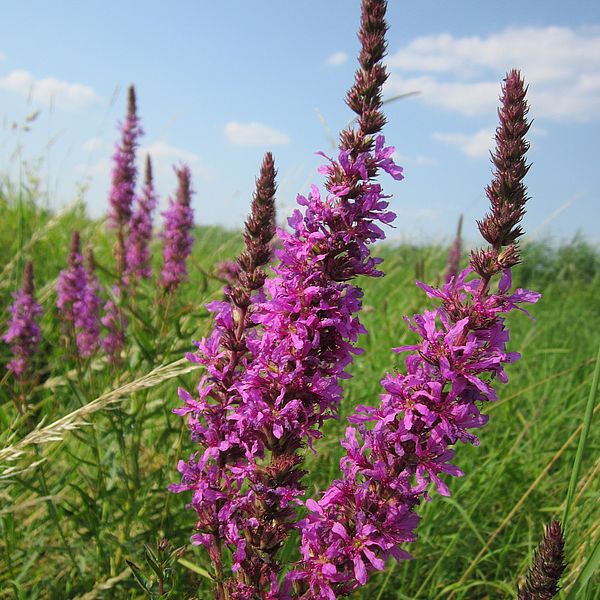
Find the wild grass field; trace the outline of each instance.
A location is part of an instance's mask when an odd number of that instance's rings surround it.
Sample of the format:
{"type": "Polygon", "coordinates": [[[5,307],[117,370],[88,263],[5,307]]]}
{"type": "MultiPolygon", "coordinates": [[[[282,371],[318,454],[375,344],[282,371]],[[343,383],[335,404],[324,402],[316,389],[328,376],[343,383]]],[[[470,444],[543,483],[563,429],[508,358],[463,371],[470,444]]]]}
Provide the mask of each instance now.
{"type": "MultiPolygon", "coordinates": [[[[210,598],[208,554],[189,543],[196,515],[184,507],[190,496],[168,493],[167,486],[179,479],[175,464],[194,450],[185,422],[170,411],[179,406],[178,385],[194,391],[203,370],[181,359],[211,328],[211,319],[203,304],[222,297],[222,282],[214,274],[216,261],[236,256],[243,244],[240,232],[197,226],[188,282],[179,289],[165,321],[165,305],[152,282],[142,282],[135,304],[128,308],[129,326],[124,364],[116,371],[101,357],[82,365],[65,346],[66,337],[57,318],[55,282],[60,269],[64,268],[73,229],[80,230],[83,243],[92,245],[103,285],[111,284],[113,237],[106,233],[105,223],[87,219],[82,203],[55,214],[39,206],[36,182],[0,187],[0,326],[5,333],[11,294],[19,287],[26,259],[34,261],[37,296],[43,307],[42,348],[35,360],[36,379],[27,397],[28,410],[21,416],[13,404],[20,391],[3,367],[0,384],[0,597],[20,599],[49,598],[141,598],[145,596],[125,560],[133,561],[149,579],[153,573],[144,560],[144,543],[153,546],[162,538],[187,549],[173,566],[173,581],[166,582],[172,598],[210,598]]],[[[600,252],[580,239],[558,247],[542,243],[524,244],[523,264],[515,268],[516,284],[542,292],[542,300],[532,308],[534,323],[521,313],[510,317],[510,350],[522,353],[522,359],[508,368],[509,384],[498,386],[499,400],[485,408],[491,419],[481,433],[480,447],[459,447],[455,462],[466,474],[450,482],[452,497],[435,497],[420,508],[419,540],[409,547],[415,558],[374,574],[368,586],[352,597],[373,600],[482,599],[513,598],[547,522],[562,517],[587,404],[590,400],[600,338],[600,252]]],[[[417,277],[430,284],[442,280],[448,247],[385,244],[378,247],[386,277],[359,281],[365,291],[363,319],[369,333],[360,339],[365,352],[352,366],[353,378],[347,381],[339,421],[328,421],[315,453],[306,452],[308,493],[314,495],[338,475],[345,418],[357,404],[374,402],[380,392],[379,380],[389,370],[403,367],[402,358],[390,350],[413,339],[404,318],[427,307],[430,302],[414,282],[417,277]]],[[[600,532],[599,429],[592,426],[583,452],[566,528],[568,565],[563,580],[566,598],[600,598],[597,574],[600,532]]],[[[0,343],[0,364],[9,362],[9,347],[0,343]]],[[[284,548],[284,555],[293,561],[297,538],[284,548]]],[[[600,406],[597,393],[591,400],[595,414],[600,406]]]]}

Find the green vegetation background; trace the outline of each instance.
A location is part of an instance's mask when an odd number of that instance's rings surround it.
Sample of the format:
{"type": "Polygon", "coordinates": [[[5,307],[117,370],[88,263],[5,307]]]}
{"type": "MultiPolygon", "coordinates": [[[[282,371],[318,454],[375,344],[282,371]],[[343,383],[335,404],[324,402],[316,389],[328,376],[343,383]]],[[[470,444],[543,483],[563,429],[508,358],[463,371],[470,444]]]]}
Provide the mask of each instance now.
{"type": "MultiPolygon", "coordinates": [[[[374,575],[365,590],[354,594],[358,600],[512,598],[542,534],[543,524],[562,514],[600,340],[600,255],[597,249],[579,239],[557,248],[543,243],[524,244],[524,263],[515,269],[516,284],[541,291],[544,297],[533,309],[534,322],[521,313],[511,318],[511,350],[523,353],[522,360],[508,368],[509,384],[499,388],[499,402],[486,408],[491,420],[481,433],[481,447],[459,447],[455,461],[466,475],[450,482],[452,498],[436,497],[420,509],[419,541],[411,546],[415,558],[374,575]]],[[[146,389],[124,392],[119,400],[77,421],[59,438],[24,447],[18,456],[0,463],[0,598],[140,598],[144,596],[124,560],[133,560],[150,579],[151,572],[144,560],[144,543],[152,545],[163,535],[176,546],[187,545],[194,526],[194,513],[183,508],[190,496],[168,494],[166,485],[177,480],[176,463],[194,450],[181,419],[170,412],[178,405],[177,386],[193,390],[201,376],[199,370],[175,376],[159,374],[146,389]]],[[[38,183],[33,179],[17,188],[5,183],[0,191],[0,326],[5,332],[11,293],[18,287],[25,259],[33,259],[39,298],[44,308],[42,350],[37,360],[39,377],[28,398],[31,410],[27,418],[18,418],[12,398],[18,392],[2,366],[0,377],[0,449],[16,445],[33,427],[44,428],[119,386],[139,380],[160,365],[179,360],[211,326],[203,303],[221,296],[222,283],[212,276],[216,261],[234,257],[241,247],[241,234],[212,227],[197,227],[190,282],[181,288],[166,323],[162,322],[164,311],[152,282],[143,284],[130,321],[127,360],[117,373],[100,359],[80,369],[66,351],[55,308],[55,280],[65,263],[71,232],[78,227],[85,243],[93,244],[103,284],[111,283],[112,241],[103,223],[90,221],[79,203],[56,215],[37,204],[38,183]]],[[[383,373],[404,365],[390,349],[412,338],[403,317],[426,308],[428,300],[414,284],[417,275],[429,284],[440,280],[445,264],[447,247],[391,245],[379,246],[387,277],[359,282],[365,289],[363,320],[369,332],[361,341],[366,353],[354,362],[339,421],[328,422],[316,456],[307,452],[308,490],[314,495],[337,475],[345,418],[357,403],[376,403],[383,373]]],[[[573,592],[597,561],[600,520],[599,502],[600,430],[592,426],[576,488],[567,534],[568,564],[564,584],[573,592]]],[[[209,561],[203,550],[189,546],[181,563],[175,564],[173,598],[210,598],[209,561]]],[[[593,577],[577,597],[600,598],[593,577]]],[[[7,364],[10,349],[0,342],[0,363],[7,364]]],[[[283,551],[293,559],[295,539],[283,551]]],[[[159,263],[159,244],[154,245],[155,263],[159,263]]]]}

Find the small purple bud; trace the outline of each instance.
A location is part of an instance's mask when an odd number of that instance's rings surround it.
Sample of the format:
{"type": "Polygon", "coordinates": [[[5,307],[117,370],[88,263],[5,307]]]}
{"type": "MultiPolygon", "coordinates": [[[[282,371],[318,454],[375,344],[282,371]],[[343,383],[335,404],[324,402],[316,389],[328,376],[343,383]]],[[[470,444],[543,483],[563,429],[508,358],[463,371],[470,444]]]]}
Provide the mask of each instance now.
{"type": "Polygon", "coordinates": [[[559,582],[565,568],[564,537],[560,522],[554,520],[550,525],[546,526],[544,536],[535,552],[531,566],[527,574],[524,586],[518,588],[518,600],[550,600],[556,596],[560,590],[559,582]]]}

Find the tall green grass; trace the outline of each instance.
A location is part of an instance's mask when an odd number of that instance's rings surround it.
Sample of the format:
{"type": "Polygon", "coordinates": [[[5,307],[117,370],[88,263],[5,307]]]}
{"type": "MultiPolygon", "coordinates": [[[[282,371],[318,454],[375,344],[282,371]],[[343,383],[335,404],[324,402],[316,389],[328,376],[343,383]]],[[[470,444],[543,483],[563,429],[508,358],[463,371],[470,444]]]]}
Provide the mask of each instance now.
{"type": "MultiPolygon", "coordinates": [[[[93,244],[104,284],[111,283],[112,243],[102,224],[88,220],[80,203],[57,216],[37,206],[35,188],[24,188],[19,195],[8,189],[0,199],[0,322],[5,329],[10,293],[17,288],[25,258],[33,258],[39,295],[45,310],[42,326],[45,343],[37,363],[39,377],[29,397],[31,413],[20,420],[11,402],[12,381],[0,373],[0,455],[38,429],[37,443],[20,446],[14,460],[0,459],[0,598],[140,598],[144,596],[125,561],[130,559],[144,570],[144,546],[166,536],[175,546],[187,545],[194,523],[194,513],[183,508],[188,498],[166,492],[167,484],[177,480],[176,462],[194,450],[181,419],[170,412],[178,405],[177,386],[194,389],[201,372],[165,366],[180,359],[211,326],[203,303],[221,296],[221,283],[211,275],[216,261],[235,256],[241,247],[241,234],[216,228],[198,227],[189,283],[181,289],[166,327],[161,323],[161,307],[152,284],[144,284],[130,318],[129,349],[124,367],[117,371],[98,359],[82,370],[64,352],[64,335],[56,319],[54,283],[64,265],[72,229],[81,229],[83,241],[93,244]],[[52,424],[76,411],[78,415],[60,435],[50,435],[52,424]],[[95,399],[108,394],[111,400],[92,412],[85,413],[95,399]],[[145,377],[159,367],[158,376],[145,377]]],[[[545,523],[568,512],[567,535],[568,566],[563,583],[573,597],[599,598],[597,569],[600,532],[598,428],[588,427],[600,401],[592,385],[600,334],[600,256],[597,250],[579,239],[557,249],[544,243],[525,246],[524,264],[515,270],[517,283],[543,292],[542,300],[534,308],[534,323],[521,313],[510,319],[511,349],[523,353],[523,359],[508,369],[510,383],[499,390],[500,401],[488,408],[490,423],[482,430],[480,447],[459,447],[455,461],[466,475],[451,482],[452,498],[435,498],[422,507],[418,542],[411,547],[415,560],[389,565],[386,572],[375,574],[367,588],[354,596],[365,599],[474,599],[514,597],[516,583],[526,570],[545,523]],[[588,435],[580,435],[585,421],[588,435]]],[[[428,306],[427,298],[414,284],[416,270],[426,282],[440,281],[446,258],[446,247],[381,246],[386,278],[361,281],[365,291],[363,320],[370,333],[361,339],[365,352],[353,365],[339,421],[328,422],[316,456],[307,451],[308,491],[315,494],[337,476],[345,418],[357,403],[375,403],[385,371],[402,367],[401,358],[390,349],[408,342],[412,336],[403,318],[428,306]]],[[[210,598],[207,554],[190,546],[175,570],[177,580],[174,597],[210,598]]],[[[0,344],[0,363],[8,362],[8,347],[0,344]]],[[[294,540],[285,549],[286,556],[294,558],[294,540]]]]}

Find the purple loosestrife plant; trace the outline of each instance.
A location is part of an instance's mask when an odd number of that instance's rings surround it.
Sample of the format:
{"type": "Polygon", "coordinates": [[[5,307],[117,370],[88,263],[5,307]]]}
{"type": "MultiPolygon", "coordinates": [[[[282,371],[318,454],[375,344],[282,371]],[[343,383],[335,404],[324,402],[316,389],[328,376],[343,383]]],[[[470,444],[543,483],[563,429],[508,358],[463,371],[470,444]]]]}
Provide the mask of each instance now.
{"type": "Polygon", "coordinates": [[[76,305],[80,304],[82,299],[86,281],[86,273],[83,263],[83,258],[80,251],[80,235],[78,231],[74,231],[72,235],[70,250],[68,257],[68,266],[60,272],[57,281],[57,308],[59,309],[61,318],[68,323],[71,328],[74,327],[76,309],[76,305]]]}
{"type": "Polygon", "coordinates": [[[356,315],[361,307],[362,290],[346,282],[359,275],[380,276],[377,259],[370,256],[369,245],[385,236],[376,222],[389,223],[393,218],[380,185],[372,181],[380,168],[396,179],[402,179],[402,170],[390,159],[394,149],[385,145],[384,137],[377,135],[386,120],[381,112],[381,88],[387,76],[381,61],[385,51],[385,1],[364,0],[360,36],[362,47],[355,82],[348,94],[348,105],[358,114],[358,128],[342,131],[339,156],[320,169],[327,177],[325,198],[314,185],[308,198],[298,196],[298,203],[305,208],[304,216],[298,209],[288,221],[292,231],[279,230],[282,247],[277,253],[280,262],[265,285],[266,294],[257,294],[249,317],[254,327],[245,340],[249,355],[242,371],[231,384],[217,414],[209,399],[223,374],[221,365],[228,352],[222,346],[220,331],[235,327],[235,318],[226,304],[216,306],[216,333],[201,342],[195,360],[208,366],[208,377],[201,382],[199,400],[182,393],[187,406],[180,412],[190,412],[197,429],[191,436],[200,442],[201,450],[189,463],[179,463],[183,481],[174,491],[194,490],[192,505],[200,517],[194,541],[207,547],[213,563],[219,564],[222,541],[231,550],[237,581],[229,580],[217,593],[217,598],[279,598],[277,579],[280,568],[276,555],[298,520],[295,509],[303,493],[300,449],[320,436],[320,428],[325,420],[336,416],[341,397],[340,379],[349,377],[346,368],[360,351],[354,345],[364,329],[356,315]]]}
{"type": "Polygon", "coordinates": [[[117,367],[121,361],[121,353],[125,344],[125,334],[128,323],[127,319],[123,313],[120,306],[122,299],[122,290],[120,286],[115,284],[112,289],[112,296],[107,301],[104,306],[104,314],[100,321],[105,328],[106,332],[100,343],[106,354],[110,363],[117,367]]]}
{"type": "Polygon", "coordinates": [[[31,359],[38,350],[41,337],[41,333],[38,321],[43,311],[41,306],[36,302],[33,269],[33,265],[31,261],[26,263],[22,287],[13,295],[14,301],[9,310],[11,315],[7,332],[3,335],[3,340],[10,345],[13,357],[7,365],[7,369],[14,374],[20,383],[24,383],[28,374],[31,359]]]}
{"type": "Polygon", "coordinates": [[[206,449],[200,458],[195,453],[188,462],[180,461],[179,469],[182,474],[182,483],[171,486],[171,490],[177,492],[194,489],[192,505],[198,514],[197,528],[199,532],[192,540],[207,547],[217,575],[217,598],[224,599],[222,544],[225,540],[219,523],[221,511],[230,509],[230,503],[238,501],[235,497],[240,491],[238,483],[240,476],[231,474],[229,465],[240,461],[243,455],[237,435],[235,422],[228,420],[228,415],[240,398],[232,393],[232,384],[238,380],[252,359],[246,344],[246,337],[255,298],[261,294],[266,275],[262,267],[269,262],[272,252],[271,241],[275,231],[275,166],[271,154],[267,153],[262,164],[244,234],[245,248],[237,262],[239,268],[236,284],[225,288],[225,301],[210,303],[207,308],[216,314],[215,328],[210,337],[199,342],[197,354],[189,356],[190,360],[204,364],[208,367],[210,378],[203,377],[198,387],[199,397],[198,402],[182,388],[179,393],[186,406],[174,411],[181,415],[190,414],[189,424],[193,438],[206,449]]]}
{"type": "Polygon", "coordinates": [[[150,156],[146,156],[144,185],[140,196],[137,197],[137,207],[129,222],[129,235],[127,239],[126,256],[126,267],[123,280],[128,284],[143,278],[150,278],[152,274],[149,245],[152,238],[152,214],[156,207],[157,201],[153,185],[152,165],[150,156]]]}
{"type": "Polygon", "coordinates": [[[184,165],[175,169],[178,181],[177,193],[175,198],[169,198],[169,205],[166,211],[162,213],[164,218],[164,228],[161,235],[163,242],[163,264],[159,282],[165,293],[171,295],[180,284],[187,280],[188,275],[186,262],[191,253],[194,239],[191,233],[194,219],[193,210],[190,205],[192,192],[191,185],[191,174],[188,166],[184,165]]]}
{"type": "Polygon", "coordinates": [[[60,272],[57,283],[57,307],[63,320],[67,326],[67,334],[73,338],[78,355],[84,358],[89,356],[97,349],[99,334],[99,311],[101,303],[99,295],[99,284],[93,272],[93,265],[85,267],[83,258],[80,251],[80,238],[79,231],[74,231],[68,261],[68,267],[60,272]]]}
{"type": "Polygon", "coordinates": [[[528,145],[524,138],[528,130],[525,88],[518,72],[510,71],[505,80],[493,161],[496,167],[493,183],[488,189],[492,210],[479,227],[492,247],[472,254],[471,266],[437,290],[418,282],[429,297],[438,301],[440,305],[412,318],[410,326],[420,339],[418,344],[394,349],[398,352],[407,352],[406,372],[387,373],[382,382],[384,392],[377,407],[359,406],[350,420],[356,427],[348,427],[343,445],[347,452],[340,462],[343,478],[334,482],[317,501],[311,499],[305,502],[310,514],[302,521],[301,565],[288,575],[287,583],[294,586],[296,596],[302,600],[343,597],[367,582],[369,571],[383,569],[387,558],[403,559],[410,556],[400,545],[417,539],[414,532],[419,520],[414,511],[423,499],[429,500],[430,483],[442,496],[451,494],[441,475],[461,476],[463,472],[451,462],[455,453],[451,448],[458,442],[478,444],[478,439],[470,430],[482,427],[488,420],[480,411],[480,404],[497,399],[490,380],[508,381],[503,365],[518,360],[519,354],[505,350],[510,336],[503,317],[524,302],[537,302],[540,294],[520,289],[511,291],[511,267],[519,260],[516,239],[523,233],[519,226],[527,197],[522,180],[528,169],[524,159],[528,145]],[[499,274],[497,288],[492,291],[492,279],[499,274]]]}
{"type": "Polygon", "coordinates": [[[137,174],[136,161],[136,151],[139,144],[138,138],[143,133],[137,113],[135,88],[131,85],[128,90],[128,108],[125,122],[120,126],[121,138],[115,149],[113,160],[112,184],[109,196],[108,226],[116,230],[117,238],[115,252],[118,278],[120,279],[125,269],[126,263],[126,241],[132,212],[137,174]]]}
{"type": "Polygon", "coordinates": [[[98,279],[95,274],[95,261],[92,249],[90,247],[86,253],[85,262],[85,285],[83,291],[81,303],[81,309],[78,311],[76,325],[76,341],[78,349],[82,357],[88,357],[95,353],[99,346],[100,342],[100,312],[102,304],[102,300],[100,291],[101,287],[98,279]]]}

